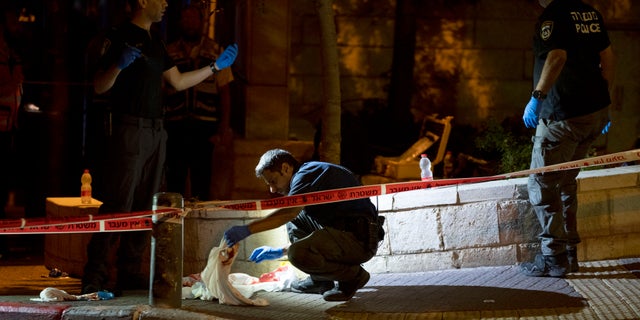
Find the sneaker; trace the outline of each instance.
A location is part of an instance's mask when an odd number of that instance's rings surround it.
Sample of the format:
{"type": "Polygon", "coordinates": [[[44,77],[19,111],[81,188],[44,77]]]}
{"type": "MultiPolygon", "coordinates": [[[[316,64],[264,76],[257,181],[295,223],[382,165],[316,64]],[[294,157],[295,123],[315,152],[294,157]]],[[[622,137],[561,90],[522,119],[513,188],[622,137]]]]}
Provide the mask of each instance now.
{"type": "Polygon", "coordinates": [[[534,262],[525,262],[520,265],[520,271],[525,275],[535,277],[544,277],[548,276],[553,277],[564,277],[567,272],[567,258],[566,254],[555,256],[546,256],[538,253],[535,258],[534,262]]]}
{"type": "Polygon", "coordinates": [[[303,280],[296,280],[291,283],[291,291],[299,293],[306,293],[321,294],[334,288],[334,281],[314,281],[310,276],[303,280]]]}
{"type": "Polygon", "coordinates": [[[323,297],[325,301],[347,301],[351,299],[354,295],[358,289],[363,288],[370,278],[370,274],[365,270],[361,268],[361,269],[358,275],[355,279],[348,281],[339,281],[338,286],[324,293],[323,297]]]}
{"type": "Polygon", "coordinates": [[[567,252],[568,268],[568,272],[571,273],[579,272],[579,267],[576,248],[572,249],[568,249],[567,252]]]}

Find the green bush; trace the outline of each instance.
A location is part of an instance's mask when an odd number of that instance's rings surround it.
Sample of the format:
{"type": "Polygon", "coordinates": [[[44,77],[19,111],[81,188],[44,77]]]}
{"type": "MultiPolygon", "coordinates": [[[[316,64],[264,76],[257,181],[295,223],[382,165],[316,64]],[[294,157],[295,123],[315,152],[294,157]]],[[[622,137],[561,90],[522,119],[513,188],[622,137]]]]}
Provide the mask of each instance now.
{"type": "Polygon", "coordinates": [[[495,118],[490,118],[483,124],[475,141],[476,148],[482,152],[484,159],[497,163],[497,171],[501,173],[508,173],[528,169],[530,165],[532,142],[531,143],[532,132],[525,129],[520,119],[505,119],[501,124],[495,118]]]}

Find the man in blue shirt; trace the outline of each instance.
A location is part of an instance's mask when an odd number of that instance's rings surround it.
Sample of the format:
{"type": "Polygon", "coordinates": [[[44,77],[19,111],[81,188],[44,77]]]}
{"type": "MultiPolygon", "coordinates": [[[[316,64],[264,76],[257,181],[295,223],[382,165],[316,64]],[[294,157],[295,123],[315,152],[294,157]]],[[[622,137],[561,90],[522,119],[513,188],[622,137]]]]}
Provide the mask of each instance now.
{"type": "MultiPolygon", "coordinates": [[[[347,301],[368,282],[370,274],[360,266],[376,254],[378,243],[384,235],[382,228],[383,220],[369,199],[356,199],[346,201],[300,207],[284,208],[277,210],[268,216],[254,221],[247,225],[232,227],[225,232],[224,236],[228,245],[232,246],[252,234],[276,228],[286,224],[291,244],[288,248],[273,248],[265,246],[255,249],[250,257],[251,261],[259,262],[269,259],[277,259],[287,254],[290,262],[296,267],[311,276],[305,279],[292,283],[292,291],[306,293],[321,293],[326,301],[347,301]],[[334,280],[339,283],[334,287],[334,280]]],[[[325,190],[359,186],[360,182],[349,170],[341,166],[329,163],[314,161],[301,164],[287,151],[280,149],[273,149],[263,154],[256,168],[256,176],[264,180],[271,192],[286,195],[293,195],[325,190]]]]}

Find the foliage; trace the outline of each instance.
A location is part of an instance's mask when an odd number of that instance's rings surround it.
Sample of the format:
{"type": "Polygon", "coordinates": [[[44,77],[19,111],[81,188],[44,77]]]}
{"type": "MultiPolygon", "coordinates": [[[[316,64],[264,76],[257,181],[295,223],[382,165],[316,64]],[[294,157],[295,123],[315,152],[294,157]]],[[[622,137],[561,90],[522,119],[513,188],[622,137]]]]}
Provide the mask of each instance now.
{"type": "Polygon", "coordinates": [[[479,135],[475,140],[475,144],[478,149],[484,153],[484,157],[497,161],[499,172],[504,173],[518,171],[528,169],[530,164],[532,143],[531,142],[531,132],[521,130],[524,126],[519,123],[512,122],[509,118],[499,124],[495,118],[490,118],[483,124],[479,135]]]}

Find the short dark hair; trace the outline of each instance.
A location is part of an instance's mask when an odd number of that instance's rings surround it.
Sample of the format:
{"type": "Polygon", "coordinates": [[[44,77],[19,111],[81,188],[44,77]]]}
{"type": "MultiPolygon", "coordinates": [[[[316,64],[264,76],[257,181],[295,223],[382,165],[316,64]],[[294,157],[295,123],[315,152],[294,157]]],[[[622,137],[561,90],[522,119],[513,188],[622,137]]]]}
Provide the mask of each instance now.
{"type": "Polygon", "coordinates": [[[262,177],[265,170],[274,171],[279,171],[281,168],[283,163],[287,163],[293,167],[295,172],[299,169],[300,165],[299,163],[291,153],[285,150],[281,149],[273,149],[264,153],[261,157],[255,169],[256,177],[262,177]]]}

